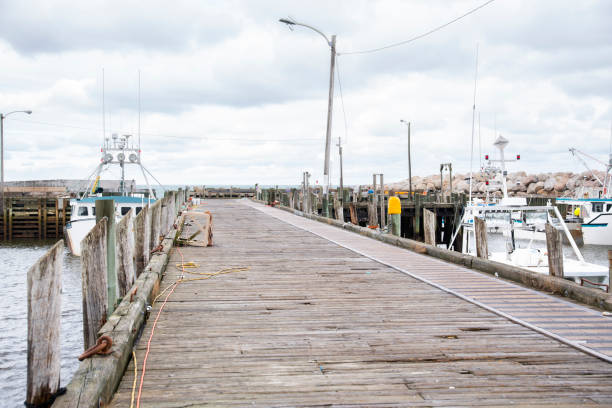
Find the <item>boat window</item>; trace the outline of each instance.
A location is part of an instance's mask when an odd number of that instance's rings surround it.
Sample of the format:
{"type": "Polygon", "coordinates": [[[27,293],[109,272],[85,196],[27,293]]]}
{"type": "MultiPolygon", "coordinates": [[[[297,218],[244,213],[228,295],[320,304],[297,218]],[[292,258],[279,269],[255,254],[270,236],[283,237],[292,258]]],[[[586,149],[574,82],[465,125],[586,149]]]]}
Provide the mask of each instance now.
{"type": "Polygon", "coordinates": [[[95,216],[96,212],[95,206],[94,206],[90,208],[92,209],[91,210],[92,216],[95,216]]]}
{"type": "Polygon", "coordinates": [[[131,208],[129,207],[121,207],[121,214],[122,216],[127,214],[131,208]]]}
{"type": "Polygon", "coordinates": [[[136,215],[139,214],[142,209],[142,207],[136,207],[136,215]]]}
{"type": "Polygon", "coordinates": [[[610,211],[612,208],[612,204],[607,204],[606,208],[606,212],[610,212],[610,211]]]}
{"type": "Polygon", "coordinates": [[[592,211],[595,212],[603,212],[603,202],[593,202],[592,205],[592,211]]]}
{"type": "Polygon", "coordinates": [[[79,208],[78,206],[78,216],[88,216],[88,208],[84,206],[80,206],[79,208]]]}

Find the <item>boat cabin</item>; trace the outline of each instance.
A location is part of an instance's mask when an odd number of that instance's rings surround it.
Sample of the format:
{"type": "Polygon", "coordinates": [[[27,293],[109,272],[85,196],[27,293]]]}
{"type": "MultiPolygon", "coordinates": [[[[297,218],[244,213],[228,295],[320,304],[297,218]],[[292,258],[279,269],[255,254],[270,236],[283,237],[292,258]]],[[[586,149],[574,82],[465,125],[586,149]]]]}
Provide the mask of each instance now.
{"type": "Polygon", "coordinates": [[[80,200],[76,199],[70,200],[71,210],[71,221],[73,221],[82,219],[95,218],[95,200],[115,200],[115,214],[117,218],[120,218],[127,214],[131,209],[134,209],[134,216],[136,215],[147,205],[154,202],[155,200],[143,197],[113,196],[106,196],[102,197],[88,197],[80,200]]]}

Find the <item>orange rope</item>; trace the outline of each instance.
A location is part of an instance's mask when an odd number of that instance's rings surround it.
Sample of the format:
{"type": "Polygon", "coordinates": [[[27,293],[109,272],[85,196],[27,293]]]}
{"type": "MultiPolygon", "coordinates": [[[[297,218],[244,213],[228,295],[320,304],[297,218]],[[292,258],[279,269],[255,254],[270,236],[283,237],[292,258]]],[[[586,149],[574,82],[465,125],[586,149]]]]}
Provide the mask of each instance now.
{"type": "MultiPolygon", "coordinates": [[[[168,294],[165,299],[159,310],[153,325],[151,333],[147,343],[147,347],[145,355],[143,361],[142,372],[139,387],[136,407],[139,408],[140,406],[140,401],[146,368],[147,359],[150,351],[150,347],[153,336],[155,331],[156,325],[163,309],[169,297],[174,291],[180,282],[180,280],[177,280],[168,294]]],[[[177,246],[176,248],[181,257],[181,265],[184,265],[183,255],[179,248],[177,246]]],[[[184,266],[183,267],[183,274],[185,271],[184,266]]]]}

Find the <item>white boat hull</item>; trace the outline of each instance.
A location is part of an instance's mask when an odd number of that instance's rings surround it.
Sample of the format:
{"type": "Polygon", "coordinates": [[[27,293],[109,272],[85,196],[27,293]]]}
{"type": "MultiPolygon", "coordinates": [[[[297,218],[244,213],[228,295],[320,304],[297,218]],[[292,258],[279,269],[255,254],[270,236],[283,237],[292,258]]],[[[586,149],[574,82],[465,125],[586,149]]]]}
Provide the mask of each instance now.
{"type": "MultiPolygon", "coordinates": [[[[582,224],[582,231],[584,243],[587,245],[612,245],[612,223],[605,223],[606,224],[582,224]]],[[[605,218],[610,218],[610,221],[612,222],[612,215],[605,218]]]]}
{"type": "Polygon", "coordinates": [[[76,220],[70,222],[66,225],[65,234],[68,247],[73,255],[77,256],[81,256],[81,242],[90,231],[95,226],[96,220],[95,218],[89,218],[76,220]]]}

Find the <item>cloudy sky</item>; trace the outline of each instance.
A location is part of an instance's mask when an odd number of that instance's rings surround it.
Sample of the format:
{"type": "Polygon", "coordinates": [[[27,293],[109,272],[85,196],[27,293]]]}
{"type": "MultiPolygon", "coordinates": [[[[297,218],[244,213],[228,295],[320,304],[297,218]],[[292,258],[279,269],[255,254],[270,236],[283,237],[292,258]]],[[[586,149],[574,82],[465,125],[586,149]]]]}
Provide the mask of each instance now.
{"type": "Polygon", "coordinates": [[[510,140],[509,154],[521,153],[522,160],[509,168],[515,172],[583,171],[582,165],[567,152],[573,146],[606,161],[609,149],[612,117],[612,0],[497,0],[453,24],[412,43],[372,53],[349,54],[406,40],[443,24],[484,3],[486,0],[272,1],[44,1],[0,1],[0,112],[31,108],[33,115],[14,114],[5,119],[5,171],[7,180],[66,178],[86,178],[98,162],[102,133],[102,69],[105,73],[106,133],[136,134],[138,121],[138,69],[141,73],[141,134],[144,165],[164,184],[297,184],[306,170],[322,183],[330,54],[324,39],[306,28],[290,30],[277,19],[288,16],[337,36],[338,64],[343,96],[335,85],[331,182],[339,182],[337,139],[343,138],[345,184],[368,183],[372,173],[384,173],[387,181],[407,178],[407,136],[400,118],[412,121],[412,175],[436,174],[440,163],[452,161],[455,172],[469,172],[476,51],[479,47],[474,168],[479,166],[479,132],[483,155],[490,152],[496,130],[510,140]]]}

